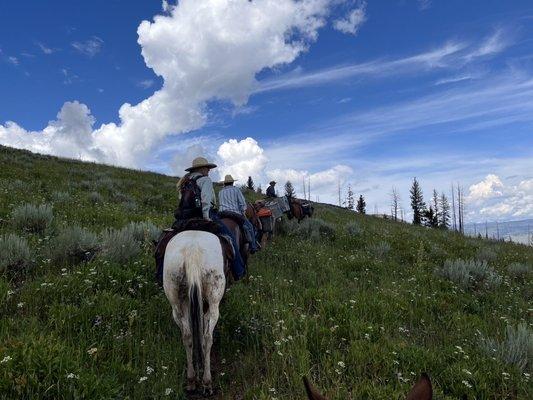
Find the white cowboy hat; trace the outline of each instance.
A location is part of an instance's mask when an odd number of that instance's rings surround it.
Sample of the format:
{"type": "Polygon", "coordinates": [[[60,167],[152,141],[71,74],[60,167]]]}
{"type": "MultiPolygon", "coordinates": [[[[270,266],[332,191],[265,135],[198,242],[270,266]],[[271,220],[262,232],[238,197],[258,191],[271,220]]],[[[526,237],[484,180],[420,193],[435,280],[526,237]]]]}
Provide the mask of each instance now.
{"type": "Polygon", "coordinates": [[[232,183],[236,181],[231,175],[225,175],[224,181],[223,182],[224,184],[228,183],[232,183]]]}
{"type": "Polygon", "coordinates": [[[190,172],[197,169],[205,167],[212,169],[217,167],[217,165],[212,163],[209,163],[207,159],[203,157],[198,157],[193,160],[192,165],[192,166],[184,170],[190,172]]]}

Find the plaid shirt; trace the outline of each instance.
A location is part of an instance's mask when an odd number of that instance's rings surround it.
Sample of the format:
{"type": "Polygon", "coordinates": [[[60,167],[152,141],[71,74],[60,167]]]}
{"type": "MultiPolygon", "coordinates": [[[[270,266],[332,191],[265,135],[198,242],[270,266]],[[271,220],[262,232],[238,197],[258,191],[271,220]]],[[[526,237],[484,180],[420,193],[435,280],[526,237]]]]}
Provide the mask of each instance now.
{"type": "Polygon", "coordinates": [[[244,197],[240,189],[234,186],[226,186],[221,189],[218,195],[219,197],[219,211],[229,211],[234,212],[240,214],[244,214],[246,209],[246,202],[244,197]]]}

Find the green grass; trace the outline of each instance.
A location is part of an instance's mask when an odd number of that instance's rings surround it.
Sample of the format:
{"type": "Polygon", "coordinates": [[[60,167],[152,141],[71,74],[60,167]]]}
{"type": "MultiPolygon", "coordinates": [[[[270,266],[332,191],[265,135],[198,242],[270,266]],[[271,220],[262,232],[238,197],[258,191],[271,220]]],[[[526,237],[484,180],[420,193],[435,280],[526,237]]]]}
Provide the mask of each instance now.
{"type": "MultiPolygon", "coordinates": [[[[401,399],[419,374],[425,371],[432,377],[437,398],[533,398],[531,362],[525,366],[511,362],[527,343],[527,333],[507,351],[509,326],[532,332],[531,305],[533,286],[531,279],[518,279],[509,273],[510,265],[532,266],[533,249],[521,245],[486,241],[359,215],[334,207],[316,204],[316,218],[325,221],[300,228],[289,223],[271,246],[252,257],[249,278],[231,287],[223,301],[217,334],[218,357],[215,381],[221,398],[233,399],[236,394],[246,399],[304,399],[301,375],[307,375],[332,399],[401,399]],[[449,260],[485,260],[503,279],[495,288],[464,288],[435,273],[449,260]],[[493,355],[486,350],[487,340],[499,345],[493,355]],[[313,235],[313,226],[321,226],[325,234],[313,235]]],[[[172,320],[168,302],[153,280],[154,266],[149,242],[140,243],[141,253],[125,263],[110,262],[98,255],[92,261],[70,266],[49,261],[49,247],[65,227],[80,226],[100,236],[107,228],[120,229],[132,222],[150,222],[162,228],[172,224],[176,178],[156,174],[63,160],[0,147],[0,177],[0,236],[13,233],[27,239],[32,253],[31,268],[26,268],[23,277],[0,274],[0,398],[55,399],[87,398],[106,399],[183,398],[184,356],[179,330],[172,320]],[[51,204],[54,215],[52,226],[43,234],[22,231],[9,221],[14,208],[26,204],[51,204]]]]}

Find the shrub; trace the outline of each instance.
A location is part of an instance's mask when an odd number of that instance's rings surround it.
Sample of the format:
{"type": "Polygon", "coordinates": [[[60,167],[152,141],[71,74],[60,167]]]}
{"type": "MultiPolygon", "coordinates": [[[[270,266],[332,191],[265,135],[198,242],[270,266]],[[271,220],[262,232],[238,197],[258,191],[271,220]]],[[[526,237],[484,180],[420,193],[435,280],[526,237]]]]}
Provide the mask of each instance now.
{"type": "Polygon", "coordinates": [[[294,219],[290,220],[286,218],[282,218],[281,220],[277,221],[276,221],[275,225],[276,233],[282,235],[289,235],[294,233],[298,227],[298,222],[294,219]]]}
{"type": "Polygon", "coordinates": [[[18,271],[27,268],[30,263],[31,253],[27,241],[25,239],[13,234],[0,236],[0,273],[8,271],[18,271]]]}
{"type": "Polygon", "coordinates": [[[478,251],[477,256],[477,258],[482,261],[492,262],[493,261],[497,259],[497,254],[495,250],[489,247],[483,247],[478,251]]]}
{"type": "Polygon", "coordinates": [[[91,260],[99,249],[98,237],[92,232],[86,229],[77,226],[64,228],[61,232],[51,243],[50,257],[55,263],[62,264],[74,264],[85,261],[91,260]]]}
{"type": "Polygon", "coordinates": [[[53,220],[53,214],[52,207],[48,205],[44,205],[36,206],[32,204],[25,204],[18,207],[12,212],[12,220],[15,227],[28,232],[40,233],[49,228],[53,220]]]}
{"type": "Polygon", "coordinates": [[[522,370],[530,370],[533,366],[533,333],[528,327],[526,323],[521,323],[515,328],[512,326],[507,326],[505,338],[501,343],[493,339],[484,339],[482,342],[483,349],[490,355],[498,358],[504,362],[515,366],[522,370]]]}
{"type": "Polygon", "coordinates": [[[156,225],[149,221],[142,222],[132,222],[126,227],[131,230],[133,236],[137,241],[151,243],[159,238],[161,231],[156,225]]]}
{"type": "Polygon", "coordinates": [[[129,225],[119,230],[111,229],[105,230],[102,234],[102,245],[101,256],[105,259],[109,261],[120,263],[129,261],[132,258],[138,255],[140,251],[140,241],[136,240],[134,231],[129,225]]]}
{"type": "Polygon", "coordinates": [[[119,191],[115,191],[117,192],[113,192],[111,196],[112,200],[116,203],[121,203],[130,202],[134,200],[129,196],[119,191]]]}
{"type": "Polygon", "coordinates": [[[350,222],[345,227],[348,234],[352,236],[356,236],[360,235],[362,230],[361,229],[358,223],[354,222],[350,222]]]}
{"type": "Polygon", "coordinates": [[[383,241],[380,242],[371,246],[370,249],[372,252],[376,257],[381,258],[387,255],[391,249],[390,243],[383,241]]]}
{"type": "Polygon", "coordinates": [[[460,286],[464,288],[477,288],[483,286],[487,288],[493,288],[499,286],[501,283],[502,279],[500,275],[490,267],[488,266],[486,261],[468,260],[456,259],[458,260],[446,260],[442,268],[436,270],[437,274],[452,281],[460,286]]]}
{"type": "Polygon", "coordinates": [[[288,233],[294,235],[303,239],[309,239],[313,241],[320,241],[324,239],[329,240],[335,240],[335,231],[333,226],[320,219],[314,218],[308,218],[299,223],[295,222],[292,226],[293,231],[288,233]]]}
{"type": "Polygon", "coordinates": [[[91,189],[93,187],[93,183],[91,181],[83,180],[85,181],[81,181],[77,186],[78,186],[82,189],[87,190],[91,189]]]}
{"type": "Polygon", "coordinates": [[[93,204],[101,204],[104,202],[104,198],[103,197],[99,192],[94,191],[90,193],[89,193],[88,197],[90,202],[93,204]]]}
{"type": "Polygon", "coordinates": [[[57,191],[52,194],[52,200],[55,202],[65,202],[69,200],[70,196],[71,195],[67,192],[63,192],[57,191]]]}
{"type": "Polygon", "coordinates": [[[138,208],[138,206],[136,202],[132,199],[129,200],[122,203],[122,208],[123,206],[124,210],[131,212],[136,211],[138,208]]]}
{"type": "Polygon", "coordinates": [[[147,197],[143,199],[143,204],[147,206],[158,208],[163,206],[164,204],[164,200],[162,194],[158,194],[156,195],[147,197]]]}
{"type": "Polygon", "coordinates": [[[529,265],[518,263],[513,263],[509,265],[507,269],[510,276],[518,280],[526,280],[527,277],[531,275],[531,268],[529,265]]]}

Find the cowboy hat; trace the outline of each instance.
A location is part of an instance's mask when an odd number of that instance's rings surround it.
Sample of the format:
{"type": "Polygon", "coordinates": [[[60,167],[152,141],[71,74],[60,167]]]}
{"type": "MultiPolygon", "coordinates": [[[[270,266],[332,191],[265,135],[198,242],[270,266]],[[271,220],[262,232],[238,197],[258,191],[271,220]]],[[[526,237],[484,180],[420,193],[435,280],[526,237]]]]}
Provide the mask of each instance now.
{"type": "Polygon", "coordinates": [[[230,175],[225,175],[225,176],[223,183],[225,183],[223,184],[232,183],[238,180],[236,180],[230,175]]]}
{"type": "Polygon", "coordinates": [[[269,184],[271,185],[275,185],[276,183],[276,181],[270,181],[269,184]]]}
{"type": "Polygon", "coordinates": [[[217,167],[217,165],[212,163],[209,163],[207,159],[203,157],[198,157],[193,160],[192,165],[191,167],[184,169],[189,172],[190,172],[197,169],[205,167],[212,169],[217,167]]]}

